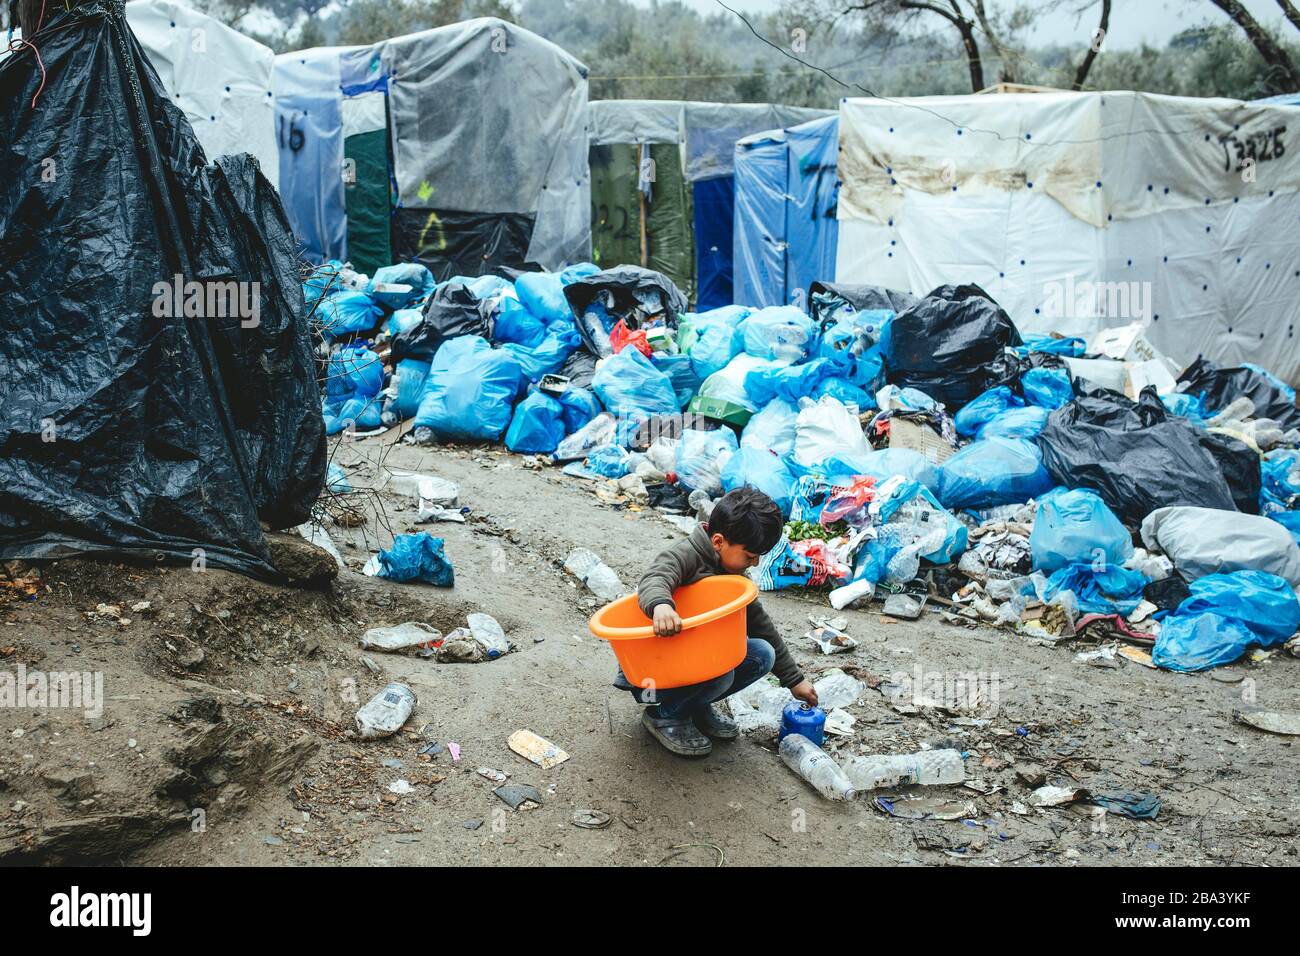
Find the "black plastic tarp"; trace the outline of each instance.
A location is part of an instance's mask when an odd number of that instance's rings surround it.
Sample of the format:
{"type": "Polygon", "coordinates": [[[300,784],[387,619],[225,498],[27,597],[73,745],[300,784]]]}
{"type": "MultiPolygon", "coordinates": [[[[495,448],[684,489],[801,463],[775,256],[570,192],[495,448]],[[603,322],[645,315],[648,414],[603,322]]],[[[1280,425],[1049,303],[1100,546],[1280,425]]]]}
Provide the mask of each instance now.
{"type": "Polygon", "coordinates": [[[887,380],[892,384],[919,389],[954,412],[990,387],[1016,381],[1019,366],[1005,354],[1005,348],[1022,344],[1021,336],[1006,312],[981,287],[969,284],[941,286],[898,313],[886,327],[881,339],[881,352],[885,356],[887,380]]]}
{"type": "Polygon", "coordinates": [[[0,557],[40,559],[99,552],[192,564],[201,550],[203,563],[276,580],[260,521],[279,528],[303,522],[324,481],[324,429],[292,232],[278,196],[247,154],[208,164],[188,122],[170,100],[127,25],[121,0],[101,0],[58,12],[34,38],[42,62],[25,46],[0,65],[0,152],[7,172],[0,180],[0,379],[4,415],[0,427],[0,557]]]}
{"type": "Polygon", "coordinates": [[[1168,414],[1152,386],[1146,388],[1136,403],[1117,393],[1098,388],[1053,411],[1037,440],[1048,472],[1056,483],[1071,488],[1088,488],[1096,491],[1116,514],[1128,524],[1138,524],[1155,509],[1176,504],[1236,511],[1233,492],[1203,434],[1185,419],[1168,414]]]}
{"type": "Polygon", "coordinates": [[[525,268],[528,263],[527,255],[535,224],[535,216],[519,213],[470,213],[447,210],[400,208],[393,213],[393,234],[394,260],[401,262],[417,261],[427,266],[440,283],[458,275],[474,277],[497,272],[503,267],[525,268]]]}
{"type": "Polygon", "coordinates": [[[1296,406],[1295,401],[1266,376],[1253,369],[1242,366],[1234,367],[1219,367],[1203,357],[1199,357],[1178,378],[1179,383],[1186,384],[1182,390],[1192,394],[1205,393],[1207,407],[1213,411],[1220,411],[1240,396],[1248,398],[1255,404],[1255,418],[1268,418],[1278,421],[1284,431],[1300,427],[1300,410],[1296,406]]]}
{"type": "Polygon", "coordinates": [[[816,296],[822,293],[830,293],[846,301],[858,311],[871,310],[890,310],[898,313],[916,304],[917,297],[909,293],[878,286],[834,283],[816,281],[811,284],[809,291],[810,314],[814,320],[821,324],[823,318],[814,300],[816,296]]]}
{"type": "Polygon", "coordinates": [[[438,286],[426,306],[422,320],[412,328],[394,337],[392,348],[393,362],[408,358],[430,361],[445,340],[464,335],[476,335],[490,339],[492,330],[491,313],[488,302],[479,299],[464,280],[452,280],[438,286]]]}
{"type": "Polygon", "coordinates": [[[640,317],[658,314],[664,315],[668,325],[675,327],[679,314],[686,312],[688,305],[683,292],[663,273],[637,266],[623,265],[578,279],[564,288],[564,294],[578,322],[578,329],[588,350],[597,355],[605,355],[610,353],[607,334],[604,343],[597,343],[592,323],[584,321],[584,315],[590,306],[602,296],[612,300],[612,306],[606,310],[611,319],[626,319],[628,328],[637,329],[640,317]]]}

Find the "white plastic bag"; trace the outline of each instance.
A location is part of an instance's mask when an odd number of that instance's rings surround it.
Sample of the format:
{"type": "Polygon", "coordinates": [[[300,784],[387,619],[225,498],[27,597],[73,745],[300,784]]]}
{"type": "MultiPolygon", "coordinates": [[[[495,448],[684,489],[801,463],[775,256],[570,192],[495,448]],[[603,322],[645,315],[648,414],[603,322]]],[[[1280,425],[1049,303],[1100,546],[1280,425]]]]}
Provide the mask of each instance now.
{"type": "Polygon", "coordinates": [[[803,399],[796,423],[796,433],[793,458],[798,465],[809,467],[833,456],[848,458],[853,455],[868,454],[871,450],[856,415],[840,401],[828,395],[814,403],[803,399]]]}

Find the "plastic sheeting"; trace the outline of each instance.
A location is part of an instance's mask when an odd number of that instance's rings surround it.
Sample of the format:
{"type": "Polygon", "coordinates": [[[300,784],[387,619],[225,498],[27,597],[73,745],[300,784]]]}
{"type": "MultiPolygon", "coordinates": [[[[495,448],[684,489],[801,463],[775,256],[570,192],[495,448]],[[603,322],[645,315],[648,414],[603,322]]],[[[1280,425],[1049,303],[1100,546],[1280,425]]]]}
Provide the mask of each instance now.
{"type": "Polygon", "coordinates": [[[275,110],[272,92],[272,68],[275,55],[271,49],[210,17],[173,0],[133,0],[125,5],[128,22],[175,105],[183,110],[208,157],[247,152],[256,157],[264,175],[275,186],[279,181],[279,160],[275,128],[275,110]]]}
{"type": "Polygon", "coordinates": [[[515,214],[529,217],[533,223],[525,258],[556,272],[567,263],[589,260],[591,228],[587,146],[587,67],[559,47],[518,26],[495,18],[479,18],[380,42],[376,46],[388,75],[394,175],[401,205],[408,209],[436,210],[467,214],[515,214]]]}
{"type": "Polygon", "coordinates": [[[1300,218],[1300,155],[1278,130],[1297,126],[1296,108],[1130,92],[950,96],[895,100],[849,99],[841,103],[841,180],[837,277],[922,292],[946,282],[977,282],[1001,304],[1024,333],[1057,332],[1089,338],[1098,330],[1150,318],[1149,339],[1157,349],[1184,366],[1200,353],[1226,366],[1254,360],[1293,384],[1300,380],[1300,337],[1291,334],[1300,263],[1300,231],[1277,227],[1300,218]],[[1241,149],[1254,158],[1248,176],[1241,149]]]}
{"type": "Polygon", "coordinates": [[[187,120],[165,91],[129,30],[120,4],[99,1],[57,12],[41,36],[42,72],[30,47],[8,57],[0,68],[0,154],[37,157],[56,142],[61,173],[48,183],[35,174],[0,178],[0,299],[12,317],[0,342],[0,363],[6,370],[6,416],[0,436],[0,557],[53,558],[93,552],[140,555],[190,564],[200,555],[207,564],[276,580],[259,520],[284,528],[304,521],[325,480],[325,452],[318,386],[290,227],[274,189],[247,156],[227,156],[210,166],[187,120]],[[178,276],[185,282],[226,283],[241,283],[256,296],[256,315],[219,307],[207,316],[165,314],[178,304],[173,285],[178,276]]]}

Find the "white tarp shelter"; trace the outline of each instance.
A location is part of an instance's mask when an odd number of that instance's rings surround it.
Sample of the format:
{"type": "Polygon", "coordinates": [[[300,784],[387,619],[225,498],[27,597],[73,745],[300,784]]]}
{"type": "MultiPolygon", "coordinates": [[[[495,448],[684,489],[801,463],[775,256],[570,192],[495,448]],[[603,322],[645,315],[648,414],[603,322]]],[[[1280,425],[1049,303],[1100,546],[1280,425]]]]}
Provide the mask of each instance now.
{"type": "Polygon", "coordinates": [[[1300,383],[1300,152],[1300,107],[1127,92],[1045,93],[841,101],[838,282],[882,285],[921,294],[947,282],[976,282],[1004,306],[1022,331],[1089,336],[1101,329],[1147,320],[1150,342],[1176,362],[1189,363],[1200,353],[1220,364],[1257,363],[1293,383],[1300,383]]]}
{"type": "Polygon", "coordinates": [[[223,154],[249,152],[258,159],[262,172],[272,184],[279,186],[279,160],[275,132],[275,112],[271,78],[274,54],[271,49],[212,18],[173,0],[133,0],[125,5],[128,22],[174,103],[183,110],[210,161],[223,154]]]}

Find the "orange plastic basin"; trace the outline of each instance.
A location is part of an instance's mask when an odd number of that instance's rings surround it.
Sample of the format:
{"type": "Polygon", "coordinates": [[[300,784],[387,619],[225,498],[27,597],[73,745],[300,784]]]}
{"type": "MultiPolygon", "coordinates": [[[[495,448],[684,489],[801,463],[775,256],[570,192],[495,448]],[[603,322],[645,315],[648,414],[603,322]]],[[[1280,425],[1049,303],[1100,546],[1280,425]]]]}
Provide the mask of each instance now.
{"type": "Polygon", "coordinates": [[[736,668],[745,657],[747,640],[746,607],[758,596],[757,586],[748,578],[741,575],[716,575],[677,589],[673,596],[684,627],[679,634],[668,637],[655,637],[651,620],[639,608],[636,594],[626,596],[599,609],[590,620],[591,633],[609,642],[626,678],[637,687],[675,688],[710,680],[736,668]]]}

